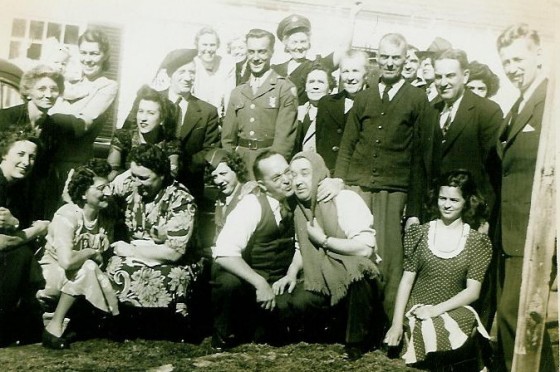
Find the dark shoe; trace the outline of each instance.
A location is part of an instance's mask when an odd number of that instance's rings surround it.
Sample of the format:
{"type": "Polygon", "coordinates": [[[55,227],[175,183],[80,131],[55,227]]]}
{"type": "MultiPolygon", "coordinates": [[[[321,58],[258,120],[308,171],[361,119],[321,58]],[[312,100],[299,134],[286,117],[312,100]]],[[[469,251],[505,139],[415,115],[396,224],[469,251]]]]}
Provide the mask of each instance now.
{"type": "Polygon", "coordinates": [[[215,333],[213,333],[211,341],[211,345],[212,349],[216,352],[224,352],[229,350],[230,349],[235,346],[234,343],[233,337],[230,337],[227,339],[222,338],[219,334],[215,333]]]}
{"type": "Polygon", "coordinates": [[[363,347],[361,345],[357,344],[347,344],[344,349],[346,349],[344,353],[343,358],[349,361],[355,361],[359,359],[363,356],[365,351],[363,347]]]}
{"type": "Polygon", "coordinates": [[[43,332],[42,337],[42,345],[47,348],[51,349],[58,350],[68,349],[70,346],[69,342],[64,338],[62,337],[57,337],[53,335],[45,329],[43,332]]]}

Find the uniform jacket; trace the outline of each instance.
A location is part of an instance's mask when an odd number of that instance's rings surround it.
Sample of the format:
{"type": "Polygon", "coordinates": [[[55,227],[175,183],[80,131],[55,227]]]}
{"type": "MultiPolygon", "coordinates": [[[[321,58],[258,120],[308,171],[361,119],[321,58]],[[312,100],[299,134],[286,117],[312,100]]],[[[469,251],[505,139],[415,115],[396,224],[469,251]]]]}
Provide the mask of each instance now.
{"type": "MultiPolygon", "coordinates": [[[[289,159],[292,154],[296,138],[297,126],[297,110],[298,104],[294,85],[288,80],[272,71],[254,95],[248,82],[243,83],[233,90],[223,123],[222,136],[222,145],[224,149],[234,151],[239,144],[239,139],[252,140],[269,140],[273,142],[271,148],[289,159]]],[[[236,150],[246,159],[249,154],[255,152],[247,147],[240,147],[236,150]]]]}
{"type": "MultiPolygon", "coordinates": [[[[548,80],[544,80],[534,92],[518,115],[517,119],[510,131],[507,139],[503,142],[498,138],[497,145],[497,152],[502,161],[501,204],[500,219],[502,246],[504,253],[513,256],[523,256],[529,217],[533,182],[544,109],[548,80]]],[[[504,133],[511,118],[511,111],[505,118],[500,129],[500,134],[504,133]]]]}
{"type": "MultiPolygon", "coordinates": [[[[425,94],[421,89],[414,87],[408,83],[404,83],[384,111],[382,107],[378,84],[356,95],[353,107],[348,114],[348,120],[345,127],[335,168],[335,177],[342,178],[348,185],[355,185],[378,191],[382,190],[408,192],[411,182],[418,182],[424,186],[431,177],[433,157],[432,132],[433,113],[425,94]],[[422,142],[431,146],[420,146],[422,142]]],[[[421,204],[415,195],[408,195],[407,216],[419,216],[421,204]]]]}

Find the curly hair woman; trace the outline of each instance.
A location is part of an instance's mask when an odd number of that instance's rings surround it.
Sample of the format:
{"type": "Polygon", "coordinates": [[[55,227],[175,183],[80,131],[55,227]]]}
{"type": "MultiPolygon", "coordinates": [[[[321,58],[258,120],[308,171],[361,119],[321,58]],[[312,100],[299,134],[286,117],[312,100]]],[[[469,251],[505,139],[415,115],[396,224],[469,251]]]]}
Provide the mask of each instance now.
{"type": "Polygon", "coordinates": [[[437,218],[424,225],[410,227],[406,232],[404,240],[405,257],[404,262],[404,271],[398,290],[392,324],[385,337],[385,342],[390,346],[396,346],[400,343],[405,330],[408,342],[403,358],[407,364],[430,363],[438,361],[443,352],[458,349],[466,343],[475,326],[483,336],[489,337],[480,321],[476,312],[470,305],[479,298],[482,282],[491,258],[492,248],[488,237],[476,231],[487,211],[484,201],[477,190],[472,177],[466,170],[456,170],[444,174],[438,183],[432,196],[432,206],[438,211],[437,218]]]}
{"type": "Polygon", "coordinates": [[[108,249],[112,238],[113,221],[102,212],[109,204],[110,189],[107,178],[110,168],[107,163],[101,163],[97,160],[92,160],[85,166],[80,167],[75,170],[68,185],[68,193],[72,201],[58,209],[49,228],[44,255],[40,262],[46,282],[45,288],[39,295],[40,297],[59,298],[52,320],[47,324],[43,334],[43,346],[54,349],[64,349],[69,347],[69,341],[63,336],[64,328],[64,319],[78,296],[82,296],[94,306],[103,311],[114,315],[118,315],[118,304],[116,295],[112,288],[108,279],[99,267],[103,265],[102,253],[108,249]]]}

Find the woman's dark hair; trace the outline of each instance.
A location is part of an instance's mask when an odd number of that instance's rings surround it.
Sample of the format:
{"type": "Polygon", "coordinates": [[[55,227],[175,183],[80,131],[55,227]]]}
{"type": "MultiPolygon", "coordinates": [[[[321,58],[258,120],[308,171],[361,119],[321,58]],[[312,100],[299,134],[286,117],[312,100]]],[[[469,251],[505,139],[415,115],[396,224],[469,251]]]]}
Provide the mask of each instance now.
{"type": "Polygon", "coordinates": [[[469,171],[463,169],[459,169],[448,172],[441,176],[439,180],[435,183],[434,187],[429,193],[429,198],[428,213],[431,220],[439,218],[440,214],[438,207],[438,201],[440,188],[445,186],[452,187],[457,187],[461,192],[462,196],[465,200],[465,204],[462,211],[462,218],[464,222],[470,225],[472,229],[477,229],[487,220],[489,212],[488,207],[485,200],[478,190],[472,175],[469,171]]]}
{"type": "Polygon", "coordinates": [[[100,51],[104,53],[104,61],[102,67],[102,71],[107,71],[110,67],[109,63],[110,55],[110,43],[108,38],[106,34],[102,31],[98,29],[88,29],[78,38],[78,47],[85,41],[98,43],[100,51]]]}
{"type": "Polygon", "coordinates": [[[39,152],[41,148],[41,142],[34,133],[31,126],[23,125],[19,125],[11,124],[0,132],[0,156],[5,156],[13,145],[15,143],[19,141],[29,141],[34,143],[38,146],[37,152],[39,152]]]}
{"type": "Polygon", "coordinates": [[[486,85],[487,89],[487,94],[486,98],[490,98],[496,94],[499,88],[500,81],[498,76],[490,70],[490,68],[485,64],[480,63],[476,61],[473,61],[469,64],[468,68],[470,72],[468,82],[475,80],[480,80],[486,85]]]}
{"type": "Polygon", "coordinates": [[[310,73],[314,71],[322,71],[326,73],[327,79],[328,88],[329,92],[336,86],[336,83],[333,76],[332,75],[330,70],[320,62],[318,61],[314,61],[311,68],[309,72],[306,76],[306,84],[307,82],[307,78],[310,73]]]}
{"type": "Polygon", "coordinates": [[[46,65],[39,65],[32,68],[24,73],[21,78],[19,90],[21,95],[25,98],[27,98],[30,91],[38,80],[44,78],[49,78],[54,81],[58,88],[61,95],[63,94],[65,86],[64,83],[64,78],[62,74],[51,67],[46,65]]]}
{"type": "Polygon", "coordinates": [[[87,191],[94,183],[94,178],[97,177],[107,178],[107,177],[111,170],[110,166],[105,160],[97,159],[92,159],[85,165],[80,167],[75,170],[68,185],[68,194],[73,203],[80,207],[84,207],[85,201],[83,197],[87,191]]]}
{"type": "MultiPolygon", "coordinates": [[[[165,140],[170,140],[175,138],[176,116],[175,108],[169,100],[157,91],[147,85],[143,85],[137,93],[137,98],[138,106],[139,108],[140,101],[144,100],[154,102],[158,104],[160,108],[160,118],[162,122],[163,136],[165,140]]],[[[136,111],[138,111],[137,107],[136,111]]]]}
{"type": "MultiPolygon", "coordinates": [[[[244,183],[248,181],[248,170],[245,161],[235,152],[229,152],[228,150],[227,155],[219,162],[221,163],[223,162],[227,164],[230,169],[236,174],[237,178],[240,183],[244,183]]],[[[205,169],[205,180],[211,183],[213,178],[211,174],[214,169],[210,164],[205,169]]]]}
{"type": "Polygon", "coordinates": [[[131,163],[133,162],[140,166],[148,168],[159,176],[164,176],[165,179],[170,179],[170,162],[168,157],[165,153],[159,146],[152,144],[142,144],[132,148],[128,156],[128,162],[131,163]]]}

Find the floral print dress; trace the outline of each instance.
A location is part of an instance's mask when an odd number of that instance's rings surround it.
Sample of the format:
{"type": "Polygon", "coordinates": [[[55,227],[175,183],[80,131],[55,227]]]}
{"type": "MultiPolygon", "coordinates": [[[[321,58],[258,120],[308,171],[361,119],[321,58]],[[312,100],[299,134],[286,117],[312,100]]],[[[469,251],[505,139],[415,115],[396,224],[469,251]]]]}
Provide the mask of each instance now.
{"type": "Polygon", "coordinates": [[[110,259],[106,270],[121,303],[136,307],[161,308],[174,308],[176,312],[187,315],[187,304],[192,291],[192,286],[199,276],[202,267],[189,250],[194,225],[196,209],[194,199],[183,185],[175,181],[161,190],[154,200],[148,203],[144,202],[132,184],[131,180],[127,178],[121,186],[114,185],[114,193],[122,196],[126,199],[125,220],[130,242],[134,245],[154,246],[158,244],[164,244],[182,255],[182,259],[176,263],[162,264],[158,262],[129,257],[114,256],[110,259]]]}

